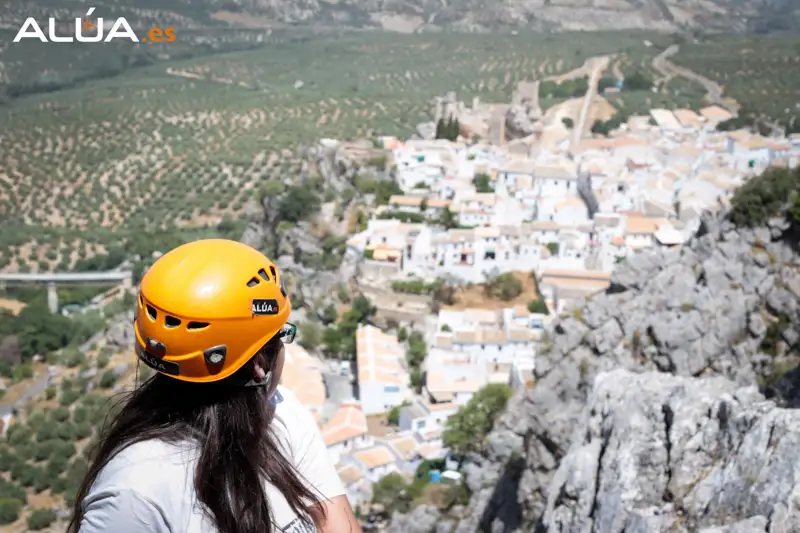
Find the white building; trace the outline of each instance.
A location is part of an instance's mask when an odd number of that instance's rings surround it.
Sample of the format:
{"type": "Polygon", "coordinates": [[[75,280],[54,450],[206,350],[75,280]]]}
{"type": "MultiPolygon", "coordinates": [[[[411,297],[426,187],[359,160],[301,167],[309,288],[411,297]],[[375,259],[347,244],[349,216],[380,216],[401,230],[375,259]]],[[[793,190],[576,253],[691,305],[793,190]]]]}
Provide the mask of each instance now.
{"type": "Polygon", "coordinates": [[[364,474],[367,480],[373,483],[377,482],[383,477],[394,472],[399,472],[398,463],[399,457],[396,456],[388,445],[384,444],[379,444],[370,448],[358,450],[351,454],[350,456],[356,463],[364,474]]]}
{"type": "Polygon", "coordinates": [[[334,464],[339,462],[343,454],[350,453],[355,450],[372,446],[374,442],[373,438],[367,432],[367,420],[359,402],[354,400],[342,402],[339,408],[330,419],[322,426],[322,436],[334,464]]]}
{"type": "Polygon", "coordinates": [[[387,412],[413,396],[412,392],[409,388],[409,374],[405,364],[405,354],[396,337],[385,333],[372,325],[360,325],[356,333],[357,351],[356,359],[359,396],[364,414],[369,415],[387,412]]]}
{"type": "Polygon", "coordinates": [[[410,405],[403,407],[400,412],[399,424],[399,428],[404,431],[410,431],[425,432],[442,428],[449,417],[457,411],[458,407],[455,403],[451,403],[447,402],[439,404],[425,402],[418,398],[410,405]]]}

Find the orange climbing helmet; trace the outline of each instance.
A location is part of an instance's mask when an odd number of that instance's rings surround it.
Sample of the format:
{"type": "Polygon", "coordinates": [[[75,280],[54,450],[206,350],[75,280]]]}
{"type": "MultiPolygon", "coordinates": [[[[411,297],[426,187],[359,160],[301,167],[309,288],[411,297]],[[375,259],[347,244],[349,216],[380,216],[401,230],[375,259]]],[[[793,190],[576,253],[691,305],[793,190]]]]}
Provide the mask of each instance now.
{"type": "Polygon", "coordinates": [[[291,310],[290,300],[279,272],[273,263],[257,250],[236,241],[217,239],[206,239],[184,244],[164,255],[155,262],[142,279],[134,324],[137,356],[146,364],[158,372],[179,380],[204,383],[219,381],[233,374],[256,355],[265,344],[278,334],[290,343],[296,331],[293,325],[287,323],[291,310]]]}

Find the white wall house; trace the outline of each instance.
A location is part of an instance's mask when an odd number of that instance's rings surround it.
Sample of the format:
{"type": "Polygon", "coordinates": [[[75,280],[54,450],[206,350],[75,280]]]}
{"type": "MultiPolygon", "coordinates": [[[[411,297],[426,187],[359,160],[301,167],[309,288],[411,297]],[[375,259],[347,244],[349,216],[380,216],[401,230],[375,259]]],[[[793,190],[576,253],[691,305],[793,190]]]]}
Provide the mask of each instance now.
{"type": "Polygon", "coordinates": [[[361,325],[356,332],[357,350],[356,364],[357,368],[359,398],[365,415],[384,413],[399,405],[414,395],[409,388],[409,374],[405,364],[405,354],[396,337],[385,333],[372,325],[361,325]]]}
{"type": "Polygon", "coordinates": [[[412,404],[401,409],[399,423],[399,428],[404,431],[426,432],[430,430],[440,429],[445,423],[448,418],[457,411],[458,407],[455,403],[432,404],[416,399],[412,404]]]}
{"type": "Polygon", "coordinates": [[[343,454],[349,453],[354,450],[369,447],[374,444],[373,437],[367,433],[367,420],[359,402],[354,400],[344,401],[328,422],[323,425],[322,430],[323,439],[334,464],[339,462],[343,454]]]}
{"type": "Polygon", "coordinates": [[[349,456],[360,466],[366,477],[370,482],[375,483],[388,474],[399,471],[397,463],[398,459],[389,447],[383,444],[379,444],[370,448],[359,450],[349,456]]]}

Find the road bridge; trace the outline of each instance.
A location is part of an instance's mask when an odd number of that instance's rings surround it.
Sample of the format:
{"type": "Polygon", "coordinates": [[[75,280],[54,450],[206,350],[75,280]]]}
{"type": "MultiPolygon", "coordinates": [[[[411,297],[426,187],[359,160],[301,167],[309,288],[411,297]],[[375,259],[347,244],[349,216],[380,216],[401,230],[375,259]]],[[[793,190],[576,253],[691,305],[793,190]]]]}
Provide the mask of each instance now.
{"type": "Polygon", "coordinates": [[[57,287],[67,285],[98,286],[105,286],[121,284],[127,289],[131,287],[133,278],[132,271],[103,271],[101,272],[65,272],[61,273],[55,272],[33,273],[0,273],[0,289],[10,285],[45,284],[48,289],[48,307],[52,313],[58,312],[58,298],[57,287]]]}

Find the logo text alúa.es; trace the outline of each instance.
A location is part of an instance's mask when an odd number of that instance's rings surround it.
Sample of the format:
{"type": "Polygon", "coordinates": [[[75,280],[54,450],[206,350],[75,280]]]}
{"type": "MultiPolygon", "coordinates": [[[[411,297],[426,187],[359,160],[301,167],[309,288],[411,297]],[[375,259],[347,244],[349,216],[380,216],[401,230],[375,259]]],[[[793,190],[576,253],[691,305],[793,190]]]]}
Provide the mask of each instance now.
{"type": "Polygon", "coordinates": [[[56,35],[56,21],[53,17],[48,19],[48,33],[47,37],[33,16],[26,19],[13,41],[17,43],[26,38],[34,38],[42,42],[108,42],[116,38],[126,38],[133,42],[140,42],[139,38],[124,17],[117,18],[109,30],[108,34],[104,36],[104,19],[99,17],[95,23],[89,18],[96,8],[92,7],[87,12],[86,19],[80,18],[75,19],[74,35],[56,35]],[[96,34],[84,36],[84,32],[96,34]]]}

